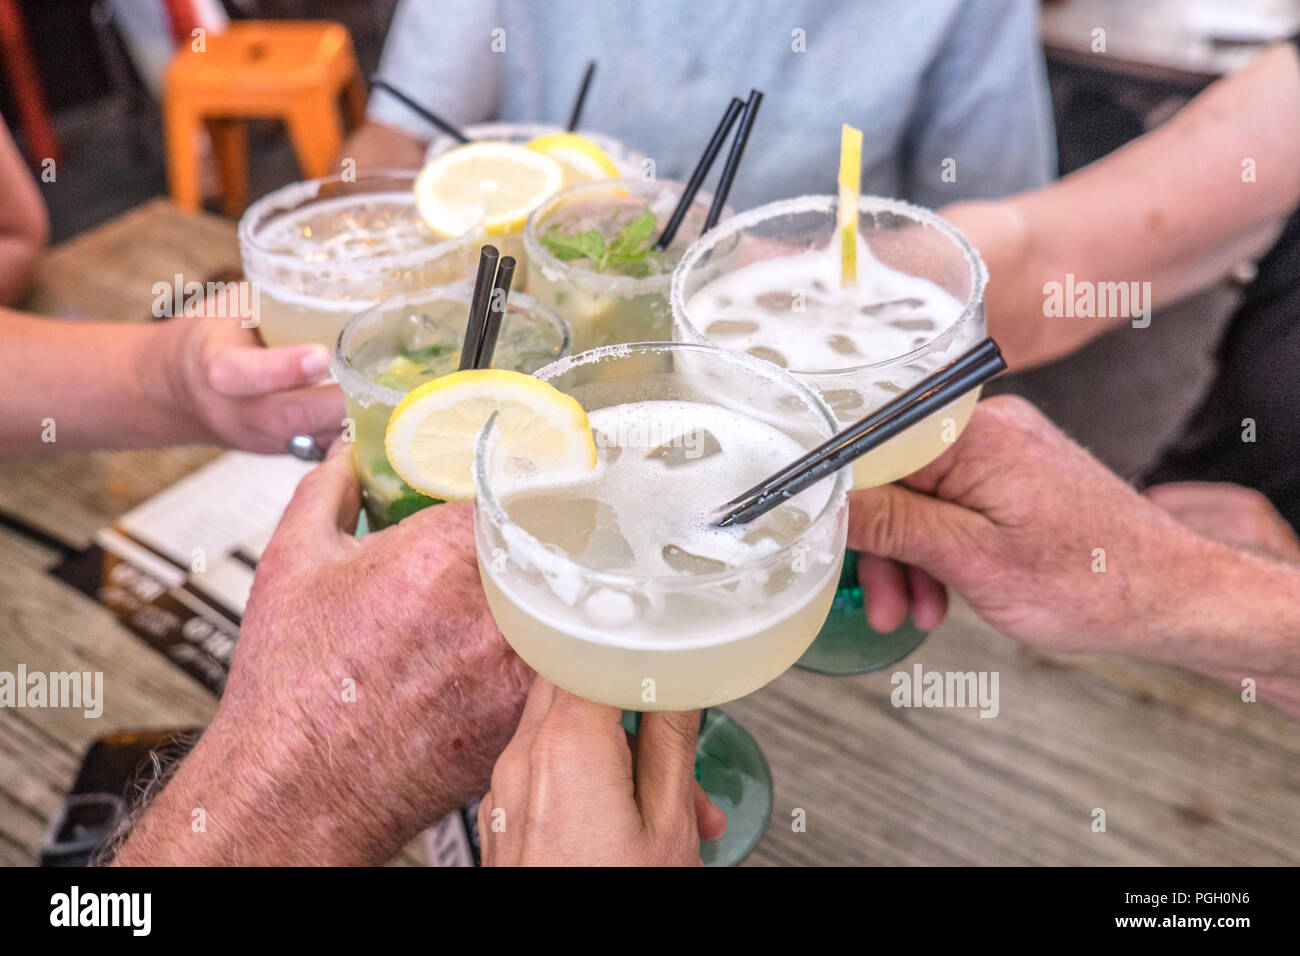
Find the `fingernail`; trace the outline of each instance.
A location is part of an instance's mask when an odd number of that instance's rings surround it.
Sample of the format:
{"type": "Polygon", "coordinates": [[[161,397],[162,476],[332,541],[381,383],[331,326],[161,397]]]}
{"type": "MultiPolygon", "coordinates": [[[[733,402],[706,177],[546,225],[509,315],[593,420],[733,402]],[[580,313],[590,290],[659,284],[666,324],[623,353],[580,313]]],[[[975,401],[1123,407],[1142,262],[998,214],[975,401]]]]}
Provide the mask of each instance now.
{"type": "Polygon", "coordinates": [[[330,362],[330,352],[322,346],[315,346],[301,358],[301,369],[304,375],[314,379],[323,377],[328,370],[330,362]]]}

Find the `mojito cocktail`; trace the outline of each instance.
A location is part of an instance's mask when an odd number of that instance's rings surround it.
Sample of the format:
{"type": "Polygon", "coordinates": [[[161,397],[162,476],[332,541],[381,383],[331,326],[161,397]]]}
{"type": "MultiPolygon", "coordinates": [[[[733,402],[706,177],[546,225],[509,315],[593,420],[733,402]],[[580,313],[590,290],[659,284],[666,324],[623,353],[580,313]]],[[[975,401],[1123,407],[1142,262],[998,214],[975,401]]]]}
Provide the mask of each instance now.
{"type": "Polygon", "coordinates": [[[669,247],[663,251],[652,248],[682,194],[682,184],[664,180],[621,179],[586,183],[563,190],[532,213],[524,230],[524,246],[528,262],[527,287],[530,295],[555,307],[571,326],[576,350],[623,342],[668,340],[671,336],[671,311],[668,300],[672,272],[688,247],[702,229],[711,199],[706,195],[698,196],[669,247]]]}
{"type": "MultiPolygon", "coordinates": [[[[331,370],[344,391],[363,503],[369,528],[377,531],[436,501],[409,487],[394,471],[385,452],[385,431],[394,408],[412,388],[458,369],[472,290],[464,282],[389,299],[352,319],[337,340],[331,370]]],[[[567,353],[569,344],[568,328],[552,310],[519,294],[509,297],[493,359],[492,367],[530,373],[567,353]]]]}
{"type": "Polygon", "coordinates": [[[344,325],[354,314],[392,296],[457,281],[468,275],[468,251],[463,240],[438,237],[417,211],[413,190],[414,172],[393,171],[355,176],[352,180],[336,176],[292,184],[270,194],[253,204],[239,221],[238,234],[244,274],[257,288],[259,308],[259,335],[268,347],[313,342],[332,347],[344,325]]]}

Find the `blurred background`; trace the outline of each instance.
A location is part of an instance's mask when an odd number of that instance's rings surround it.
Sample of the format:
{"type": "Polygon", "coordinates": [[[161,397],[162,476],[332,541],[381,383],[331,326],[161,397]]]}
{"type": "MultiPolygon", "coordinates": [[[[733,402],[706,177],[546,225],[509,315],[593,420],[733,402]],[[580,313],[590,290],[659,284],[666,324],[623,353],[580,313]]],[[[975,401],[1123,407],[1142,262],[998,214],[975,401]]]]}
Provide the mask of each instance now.
{"type": "MultiPolygon", "coordinates": [[[[350,33],[363,75],[375,70],[397,0],[0,0],[0,108],[38,173],[38,156],[59,157],[58,188],[43,183],[55,243],[98,225],[152,197],[168,193],[159,97],[161,75],[182,25],[195,22],[217,31],[230,19],[326,19],[342,23],[350,33]]],[[[1097,158],[1165,120],[1213,79],[1247,62],[1266,43],[1300,31],[1300,0],[1058,0],[1043,3],[1041,32],[1051,84],[1062,175],[1097,158]],[[1106,54],[1092,51],[1093,29],[1106,28],[1106,54]]],[[[1238,274],[1212,290],[1158,314],[1140,350],[1109,335],[1061,363],[1002,380],[998,389],[1027,395],[1122,475],[1135,476],[1190,407],[1209,375],[1209,356],[1251,263],[1243,263],[1238,274]],[[1105,409],[1123,407],[1125,427],[1117,428],[1105,409]]],[[[286,131],[275,121],[256,121],[248,130],[250,200],[301,177],[286,131]]],[[[223,206],[210,168],[204,176],[205,205],[216,212],[223,206]]]]}

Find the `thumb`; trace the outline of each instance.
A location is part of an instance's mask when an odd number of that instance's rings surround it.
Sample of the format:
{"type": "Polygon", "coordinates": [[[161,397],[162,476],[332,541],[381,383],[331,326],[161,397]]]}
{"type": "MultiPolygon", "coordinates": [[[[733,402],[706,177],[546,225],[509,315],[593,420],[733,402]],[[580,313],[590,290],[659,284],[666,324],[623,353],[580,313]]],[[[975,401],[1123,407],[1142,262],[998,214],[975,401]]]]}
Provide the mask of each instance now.
{"type": "Polygon", "coordinates": [[[250,345],[225,345],[214,348],[206,357],[204,371],[209,385],[216,393],[227,397],[244,397],[264,394],[313,384],[321,380],[329,369],[330,351],[317,343],[278,348],[267,348],[250,345]]]}
{"type": "Polygon", "coordinates": [[[636,735],[636,783],[637,799],[644,817],[651,828],[671,827],[687,807],[694,813],[696,781],[694,774],[700,711],[683,712],[651,712],[644,715],[636,735]]]}
{"type": "Polygon", "coordinates": [[[334,442],[323,462],[301,479],[268,547],[299,548],[298,555],[315,553],[324,542],[353,535],[360,509],[360,493],[353,462],[352,444],[340,440],[334,442]]]}
{"type": "Polygon", "coordinates": [[[950,580],[959,568],[970,541],[981,535],[988,520],[983,516],[962,506],[927,495],[896,484],[891,484],[852,492],[849,497],[850,507],[847,544],[849,548],[918,567],[941,580],[950,580]]]}

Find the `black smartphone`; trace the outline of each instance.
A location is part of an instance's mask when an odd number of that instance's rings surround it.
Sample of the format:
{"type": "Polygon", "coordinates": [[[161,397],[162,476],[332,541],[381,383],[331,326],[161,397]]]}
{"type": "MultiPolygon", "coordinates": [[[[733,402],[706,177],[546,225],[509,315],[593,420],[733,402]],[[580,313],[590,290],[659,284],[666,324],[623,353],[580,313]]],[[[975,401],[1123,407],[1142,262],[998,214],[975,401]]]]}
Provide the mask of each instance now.
{"type": "Polygon", "coordinates": [[[122,732],[105,735],[93,741],[84,755],[75,781],[65,801],[46,829],[39,855],[39,866],[86,866],[111,837],[155,773],[155,759],[164,767],[180,760],[191,748],[201,732],[197,727],[181,730],[122,732]]]}

